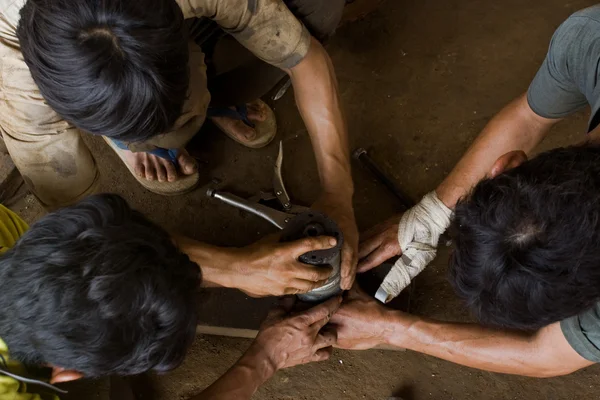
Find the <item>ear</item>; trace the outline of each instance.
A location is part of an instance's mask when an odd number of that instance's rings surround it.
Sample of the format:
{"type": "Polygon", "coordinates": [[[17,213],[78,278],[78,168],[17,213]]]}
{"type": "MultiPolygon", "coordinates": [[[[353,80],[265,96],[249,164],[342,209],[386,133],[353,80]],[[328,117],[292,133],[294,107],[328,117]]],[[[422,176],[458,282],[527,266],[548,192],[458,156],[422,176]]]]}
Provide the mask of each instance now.
{"type": "Polygon", "coordinates": [[[498,158],[492,167],[490,173],[490,177],[493,178],[499,175],[504,172],[516,167],[520,165],[524,162],[528,160],[527,155],[523,151],[519,150],[515,150],[507,153],[498,158]]]}
{"type": "Polygon", "coordinates": [[[84,377],[82,373],[72,370],[67,370],[63,368],[59,367],[52,367],[52,374],[50,382],[52,384],[68,382],[80,379],[84,377]]]}

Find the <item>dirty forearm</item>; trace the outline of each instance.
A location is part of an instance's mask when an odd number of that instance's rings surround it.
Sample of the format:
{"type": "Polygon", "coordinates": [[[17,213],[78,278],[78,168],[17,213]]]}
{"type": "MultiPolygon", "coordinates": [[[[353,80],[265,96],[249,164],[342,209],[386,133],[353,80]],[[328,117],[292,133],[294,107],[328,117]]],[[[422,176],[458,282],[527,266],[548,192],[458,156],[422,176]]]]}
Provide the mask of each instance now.
{"type": "Polygon", "coordinates": [[[526,93],[509,104],[490,121],[446,179],[440,185],[436,191],[439,197],[448,207],[453,208],[458,200],[470,191],[475,184],[489,173],[494,163],[500,156],[515,150],[521,150],[528,153],[541,141],[552,125],[558,121],[539,117],[532,111],[527,102],[526,93]]]}
{"type": "Polygon", "coordinates": [[[354,189],[351,175],[349,147],[346,122],[344,118],[340,102],[336,77],[332,63],[327,53],[320,43],[313,38],[308,54],[297,66],[287,71],[291,78],[294,88],[297,105],[310,135],[315,154],[321,182],[324,192],[335,196],[346,201],[351,201],[354,189]]]}
{"type": "Polygon", "coordinates": [[[394,330],[388,334],[387,343],[396,347],[400,347],[434,356],[451,362],[487,371],[536,377],[549,377],[567,374],[590,364],[576,353],[565,340],[558,323],[549,326],[535,333],[526,333],[504,330],[488,329],[476,324],[451,323],[429,320],[404,314],[393,319],[394,330]]]}
{"type": "Polygon", "coordinates": [[[276,371],[273,365],[262,355],[260,351],[251,347],[247,353],[229,370],[220,378],[200,394],[189,400],[244,400],[250,399],[260,386],[270,378],[276,371]]]}

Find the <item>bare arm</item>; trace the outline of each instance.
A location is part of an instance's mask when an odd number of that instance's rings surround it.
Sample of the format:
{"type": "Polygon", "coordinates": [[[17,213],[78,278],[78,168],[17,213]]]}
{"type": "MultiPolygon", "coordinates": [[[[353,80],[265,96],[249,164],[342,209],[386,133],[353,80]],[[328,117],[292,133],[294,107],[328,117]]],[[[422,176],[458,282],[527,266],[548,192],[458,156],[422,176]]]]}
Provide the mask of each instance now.
{"type": "Polygon", "coordinates": [[[190,400],[209,400],[213,399],[217,400],[241,400],[250,399],[253,394],[257,391],[259,387],[274,375],[275,370],[270,362],[264,356],[261,352],[255,349],[251,349],[228,371],[208,388],[200,394],[190,400]]]}
{"type": "Polygon", "coordinates": [[[192,261],[199,265],[202,273],[202,286],[211,287],[215,286],[239,289],[251,296],[257,297],[273,295],[278,296],[290,294],[304,293],[321,286],[326,282],[331,273],[331,268],[310,266],[298,261],[299,256],[307,252],[333,247],[337,241],[333,238],[325,237],[306,238],[298,241],[286,243],[277,243],[270,238],[242,248],[226,247],[215,246],[184,237],[174,237],[176,244],[192,261]]]}
{"type": "Polygon", "coordinates": [[[338,222],[344,234],[345,244],[342,256],[342,287],[347,290],[352,286],[356,264],[356,251],[358,244],[358,236],[352,203],[354,188],[351,175],[349,148],[347,129],[340,102],[336,77],[332,63],[326,51],[316,39],[312,38],[308,52],[301,62],[294,67],[286,70],[291,78],[295,93],[296,103],[309,133],[315,154],[323,195],[317,205],[338,222]]]}
{"type": "Polygon", "coordinates": [[[430,355],[462,365],[488,371],[536,377],[551,377],[569,374],[594,363],[581,357],[569,344],[563,334],[559,323],[552,324],[532,334],[490,329],[474,324],[447,323],[419,318],[408,318],[404,315],[397,315],[392,318],[394,329],[386,339],[391,344],[430,355]]]}
{"type": "Polygon", "coordinates": [[[486,126],[445,180],[436,189],[438,196],[448,207],[453,208],[458,200],[460,198],[470,191],[472,187],[489,173],[495,161],[504,154],[516,150],[521,150],[528,153],[541,142],[552,126],[560,120],[540,117],[531,109],[527,101],[527,95],[523,94],[503,108],[486,126]]]}
{"type": "Polygon", "coordinates": [[[552,324],[534,333],[526,333],[485,328],[479,325],[433,321],[386,308],[364,293],[353,290],[352,294],[332,319],[332,323],[337,327],[338,338],[337,347],[349,349],[367,349],[383,344],[404,348],[434,356],[455,363],[483,370],[536,377],[550,377],[568,374],[593,364],[579,355],[569,344],[563,334],[559,323],[552,324]]]}
{"type": "Polygon", "coordinates": [[[308,53],[298,65],[286,71],[290,75],[294,88],[297,105],[311,138],[315,154],[322,186],[324,192],[339,197],[345,201],[350,203],[354,188],[351,176],[349,148],[346,123],[343,115],[339,98],[337,81],[332,63],[326,51],[316,39],[312,38],[308,53]]]}
{"type": "Polygon", "coordinates": [[[248,400],[262,384],[272,377],[277,370],[307,363],[325,360],[329,358],[336,340],[336,336],[334,332],[320,330],[326,325],[341,303],[341,298],[333,298],[302,313],[289,314],[291,304],[276,310],[270,314],[250,348],[238,362],[224,375],[203,392],[189,400],[248,400]]]}

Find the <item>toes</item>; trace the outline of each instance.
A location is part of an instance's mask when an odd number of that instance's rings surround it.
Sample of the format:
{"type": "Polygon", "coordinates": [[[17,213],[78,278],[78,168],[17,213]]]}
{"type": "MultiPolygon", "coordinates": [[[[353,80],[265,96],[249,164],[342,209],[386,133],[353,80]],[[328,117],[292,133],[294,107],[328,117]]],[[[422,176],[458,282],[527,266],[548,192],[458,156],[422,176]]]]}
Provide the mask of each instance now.
{"type": "Polygon", "coordinates": [[[145,178],[145,168],[144,164],[136,164],[134,167],[135,174],[140,178],[145,178]]]}
{"type": "MultiPolygon", "coordinates": [[[[186,175],[190,175],[194,173],[198,170],[198,167],[195,159],[189,155],[189,154],[185,149],[181,149],[178,155],[177,159],[182,172],[186,175]]],[[[173,172],[176,174],[176,171],[173,172]]]]}
{"type": "Polygon", "coordinates": [[[165,177],[168,182],[173,182],[177,180],[177,173],[176,169],[174,165],[171,161],[167,160],[163,160],[163,165],[164,169],[165,177]]]}
{"type": "Polygon", "coordinates": [[[248,111],[248,117],[250,120],[257,121],[265,121],[267,118],[267,111],[262,103],[256,102],[252,102],[254,103],[250,103],[247,105],[248,111]]]}
{"type": "Polygon", "coordinates": [[[153,162],[155,169],[157,178],[159,182],[166,182],[167,180],[167,173],[165,165],[165,161],[169,162],[166,160],[154,158],[153,162]]]}
{"type": "Polygon", "coordinates": [[[247,140],[250,141],[255,139],[257,135],[255,129],[252,128],[240,121],[236,121],[234,128],[238,135],[247,140]]]}
{"type": "Polygon", "coordinates": [[[148,160],[144,165],[145,169],[145,178],[150,181],[152,181],[156,180],[157,176],[156,175],[155,167],[152,161],[148,160]]]}

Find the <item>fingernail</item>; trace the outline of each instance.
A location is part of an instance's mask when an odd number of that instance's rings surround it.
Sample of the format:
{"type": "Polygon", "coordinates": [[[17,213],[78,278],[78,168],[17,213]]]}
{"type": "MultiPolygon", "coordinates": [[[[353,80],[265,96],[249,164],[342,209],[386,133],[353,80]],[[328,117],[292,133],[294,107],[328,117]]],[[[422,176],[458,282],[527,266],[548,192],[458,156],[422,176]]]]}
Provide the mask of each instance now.
{"type": "Polygon", "coordinates": [[[331,246],[335,246],[337,243],[337,239],[333,238],[329,238],[329,243],[331,246]]]}

